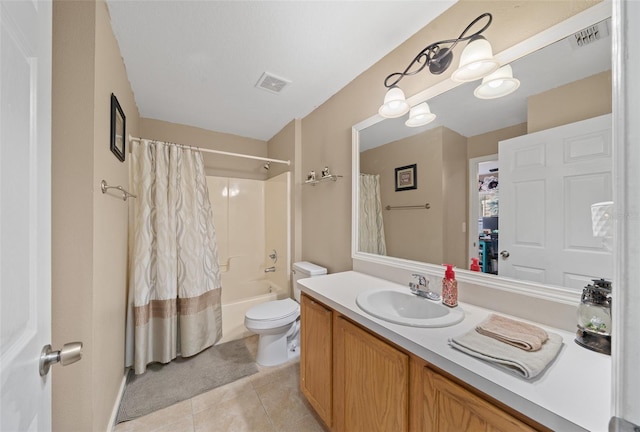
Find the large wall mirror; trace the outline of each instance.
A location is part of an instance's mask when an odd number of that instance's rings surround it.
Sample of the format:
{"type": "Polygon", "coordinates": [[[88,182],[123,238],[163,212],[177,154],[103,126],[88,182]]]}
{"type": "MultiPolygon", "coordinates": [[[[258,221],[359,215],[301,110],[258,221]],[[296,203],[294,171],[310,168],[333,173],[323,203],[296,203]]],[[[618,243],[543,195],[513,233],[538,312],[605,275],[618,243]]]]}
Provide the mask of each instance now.
{"type": "Polygon", "coordinates": [[[473,258],[478,258],[480,272],[462,271],[466,280],[490,281],[543,286],[559,292],[570,302],[592,278],[613,278],[613,258],[608,238],[594,235],[592,204],[610,201],[612,197],[611,120],[612,102],[610,4],[598,5],[499,55],[502,64],[510,64],[521,86],[514,93],[498,99],[484,100],[473,97],[479,81],[458,85],[448,82],[409,99],[412,106],[426,99],[437,118],[431,124],[417,128],[405,127],[406,118],[384,119],[376,115],[353,127],[353,257],[360,260],[392,264],[433,264],[452,263],[460,270],[469,269],[473,258]],[[575,35],[584,30],[593,36],[584,40],[575,35]],[[402,181],[414,182],[411,188],[402,188],[402,181]]]}

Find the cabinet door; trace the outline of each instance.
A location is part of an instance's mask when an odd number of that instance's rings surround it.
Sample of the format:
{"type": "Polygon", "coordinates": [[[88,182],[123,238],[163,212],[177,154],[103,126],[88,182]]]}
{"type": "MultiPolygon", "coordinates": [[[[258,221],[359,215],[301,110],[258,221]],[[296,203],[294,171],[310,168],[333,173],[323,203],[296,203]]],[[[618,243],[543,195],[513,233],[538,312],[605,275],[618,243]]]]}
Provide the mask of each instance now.
{"type": "Polygon", "coordinates": [[[423,380],[424,386],[423,414],[424,418],[424,431],[453,432],[465,431],[470,432],[499,432],[536,431],[528,425],[463,387],[429,368],[424,368],[423,380]]]}
{"type": "Polygon", "coordinates": [[[301,346],[300,369],[300,382],[301,390],[309,402],[327,426],[332,427],[332,311],[305,295],[301,295],[301,346]]]}
{"type": "Polygon", "coordinates": [[[388,431],[400,432],[408,430],[409,359],[407,355],[356,326],[343,318],[336,316],[334,320],[334,401],[335,423],[337,431],[359,432],[388,431]]]}

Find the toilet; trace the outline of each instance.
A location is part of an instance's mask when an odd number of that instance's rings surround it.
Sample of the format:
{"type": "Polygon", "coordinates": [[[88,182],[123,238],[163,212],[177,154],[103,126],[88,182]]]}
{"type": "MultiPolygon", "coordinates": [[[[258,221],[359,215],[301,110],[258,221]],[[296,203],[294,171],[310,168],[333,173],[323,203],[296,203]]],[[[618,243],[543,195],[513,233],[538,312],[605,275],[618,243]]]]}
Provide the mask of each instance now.
{"type": "Polygon", "coordinates": [[[262,303],[251,308],[245,313],[245,327],[250,331],[259,335],[258,348],[256,362],[263,366],[275,366],[299,356],[299,344],[300,288],[298,284],[299,279],[327,274],[327,269],[305,261],[293,264],[293,292],[295,300],[290,298],[262,303]]]}

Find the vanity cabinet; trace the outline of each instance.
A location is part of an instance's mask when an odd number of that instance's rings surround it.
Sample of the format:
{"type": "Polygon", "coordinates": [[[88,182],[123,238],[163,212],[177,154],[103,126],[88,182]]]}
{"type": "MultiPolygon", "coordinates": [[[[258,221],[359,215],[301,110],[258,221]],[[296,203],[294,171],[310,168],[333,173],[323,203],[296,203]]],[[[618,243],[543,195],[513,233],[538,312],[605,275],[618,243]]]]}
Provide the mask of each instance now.
{"type": "Polygon", "coordinates": [[[387,341],[303,293],[301,297],[301,337],[300,384],[302,392],[319,416],[333,432],[383,432],[390,431],[459,432],[463,431],[484,432],[543,431],[547,429],[449,375],[440,371],[424,360],[387,341]]]}
{"type": "Polygon", "coordinates": [[[400,432],[409,430],[408,408],[409,398],[409,356],[362,329],[339,315],[334,314],[334,383],[335,431],[391,431],[400,432]]]}
{"type": "Polygon", "coordinates": [[[503,432],[530,432],[536,430],[493,404],[429,367],[423,367],[423,384],[422,405],[423,423],[422,431],[452,431],[503,432]]]}
{"type": "Polygon", "coordinates": [[[333,402],[333,394],[332,379],[333,375],[332,322],[333,312],[311,298],[303,294],[301,298],[301,325],[300,382],[301,390],[310,404],[327,426],[331,427],[333,418],[332,406],[333,402]]]}

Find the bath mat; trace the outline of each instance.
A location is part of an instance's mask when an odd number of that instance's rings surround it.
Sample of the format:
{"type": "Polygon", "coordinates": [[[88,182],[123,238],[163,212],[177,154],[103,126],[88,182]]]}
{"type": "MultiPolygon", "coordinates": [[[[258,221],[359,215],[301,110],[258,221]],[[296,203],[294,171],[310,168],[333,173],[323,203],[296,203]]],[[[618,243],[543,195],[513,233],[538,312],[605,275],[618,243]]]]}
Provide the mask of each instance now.
{"type": "Polygon", "coordinates": [[[150,364],[144,374],[137,376],[130,369],[115,423],[131,420],[188,399],[215,388],[232,382],[244,377],[259,372],[254,359],[248,350],[244,340],[237,340],[211,347],[196,355],[188,358],[179,357],[167,364],[150,364]]]}

